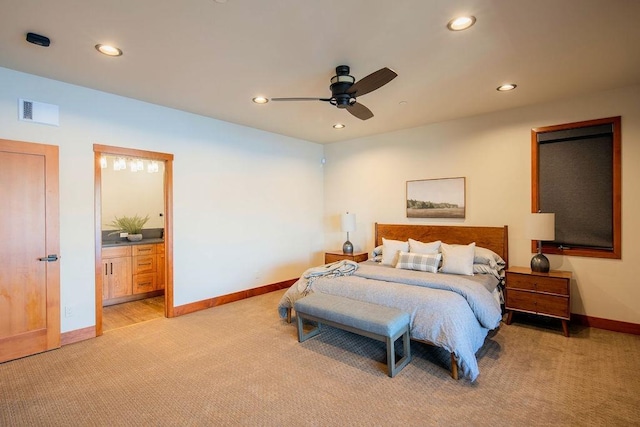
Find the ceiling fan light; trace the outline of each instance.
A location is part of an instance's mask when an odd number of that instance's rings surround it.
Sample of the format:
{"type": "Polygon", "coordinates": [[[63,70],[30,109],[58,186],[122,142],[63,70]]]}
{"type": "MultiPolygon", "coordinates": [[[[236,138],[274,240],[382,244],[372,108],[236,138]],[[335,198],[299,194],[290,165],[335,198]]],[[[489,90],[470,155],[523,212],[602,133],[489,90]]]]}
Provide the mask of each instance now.
{"type": "Polygon", "coordinates": [[[476,18],[473,16],[462,16],[453,19],[447,23],[447,28],[452,31],[461,31],[469,28],[476,23],[476,18]]]}
{"type": "Polygon", "coordinates": [[[345,125],[341,123],[337,123],[333,125],[333,128],[336,129],[341,129],[345,128],[345,125]]]}
{"type": "Polygon", "coordinates": [[[331,78],[331,84],[340,83],[349,83],[353,84],[355,82],[355,78],[353,76],[349,75],[337,75],[331,78]]]}
{"type": "Polygon", "coordinates": [[[267,98],[260,96],[252,98],[252,101],[257,104],[265,104],[269,102],[269,101],[267,98]]]}

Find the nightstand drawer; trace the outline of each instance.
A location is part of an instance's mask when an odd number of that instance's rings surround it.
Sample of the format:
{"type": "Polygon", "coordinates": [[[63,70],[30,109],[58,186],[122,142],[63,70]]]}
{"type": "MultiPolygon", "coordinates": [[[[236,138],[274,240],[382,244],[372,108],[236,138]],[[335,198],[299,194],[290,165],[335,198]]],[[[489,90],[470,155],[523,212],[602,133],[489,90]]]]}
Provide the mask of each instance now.
{"type": "Polygon", "coordinates": [[[511,273],[507,272],[507,287],[511,288],[536,291],[537,292],[558,294],[561,295],[569,295],[569,287],[570,281],[566,279],[533,275],[524,275],[511,273]]]}
{"type": "Polygon", "coordinates": [[[325,252],[325,264],[331,263],[342,260],[350,260],[356,262],[362,262],[368,260],[368,253],[364,252],[349,254],[344,254],[340,252],[325,252]]]}
{"type": "Polygon", "coordinates": [[[564,319],[570,319],[569,310],[568,297],[559,296],[535,293],[530,291],[525,291],[513,289],[507,289],[506,297],[505,308],[509,310],[515,310],[547,315],[564,319]]]}

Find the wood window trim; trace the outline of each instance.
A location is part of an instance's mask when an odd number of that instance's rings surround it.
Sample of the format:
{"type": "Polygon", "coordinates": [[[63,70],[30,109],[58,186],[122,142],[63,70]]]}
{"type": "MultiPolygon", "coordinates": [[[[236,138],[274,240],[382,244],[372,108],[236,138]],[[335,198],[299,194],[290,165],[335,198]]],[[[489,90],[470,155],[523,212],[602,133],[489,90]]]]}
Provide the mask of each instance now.
{"type": "MultiPolygon", "coordinates": [[[[531,213],[539,212],[539,147],[537,135],[541,133],[608,124],[613,126],[613,201],[613,249],[586,248],[582,247],[572,248],[560,248],[550,243],[543,243],[542,251],[548,254],[571,255],[576,256],[621,259],[622,250],[621,245],[621,116],[550,126],[535,128],[531,129],[532,189],[531,213]]],[[[531,241],[531,252],[537,252],[537,241],[531,241]]]]}

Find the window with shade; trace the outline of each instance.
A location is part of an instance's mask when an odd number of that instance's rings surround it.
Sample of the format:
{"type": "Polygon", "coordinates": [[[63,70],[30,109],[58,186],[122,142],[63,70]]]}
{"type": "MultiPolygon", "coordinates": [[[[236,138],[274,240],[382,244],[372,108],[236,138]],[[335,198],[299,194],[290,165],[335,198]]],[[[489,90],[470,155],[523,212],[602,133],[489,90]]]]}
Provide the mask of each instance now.
{"type": "Polygon", "coordinates": [[[542,242],[543,253],[612,258],[621,258],[621,117],[608,118],[532,129],[531,135],[532,149],[532,212],[549,212],[555,214],[555,240],[542,242]]]}

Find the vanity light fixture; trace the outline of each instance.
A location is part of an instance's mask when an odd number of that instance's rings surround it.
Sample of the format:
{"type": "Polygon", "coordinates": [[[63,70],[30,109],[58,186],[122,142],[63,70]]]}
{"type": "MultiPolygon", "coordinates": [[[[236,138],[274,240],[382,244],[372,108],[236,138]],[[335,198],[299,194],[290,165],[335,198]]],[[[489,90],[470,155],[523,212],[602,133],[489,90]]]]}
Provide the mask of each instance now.
{"type": "Polygon", "coordinates": [[[143,160],[139,159],[134,159],[130,161],[130,168],[131,172],[135,172],[144,170],[144,165],[143,160]]]}
{"type": "Polygon", "coordinates": [[[475,24],[476,20],[475,16],[462,16],[453,19],[447,23],[447,28],[451,31],[460,31],[465,30],[469,28],[475,24]]]}
{"type": "Polygon", "coordinates": [[[123,54],[122,50],[116,47],[110,45],[102,44],[98,44],[96,45],[95,46],[96,50],[105,55],[115,57],[123,55],[123,54]]]}
{"type": "Polygon", "coordinates": [[[333,128],[336,129],[341,129],[345,128],[345,125],[341,123],[337,123],[333,125],[333,128]]]}
{"type": "Polygon", "coordinates": [[[159,168],[158,163],[157,161],[150,161],[147,167],[147,172],[150,173],[155,173],[159,172],[159,168]]]}
{"type": "Polygon", "coordinates": [[[252,101],[257,104],[265,104],[269,102],[269,101],[267,98],[260,96],[252,98],[252,101]]]}
{"type": "Polygon", "coordinates": [[[501,92],[514,90],[517,86],[518,85],[511,83],[507,83],[509,84],[504,84],[496,88],[497,91],[501,91],[501,92]]]}
{"type": "Polygon", "coordinates": [[[126,169],[126,159],[122,157],[117,157],[119,158],[114,159],[113,166],[114,171],[118,171],[126,169]]]}

